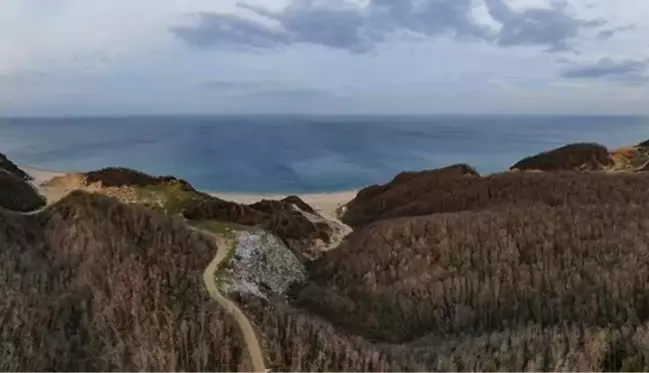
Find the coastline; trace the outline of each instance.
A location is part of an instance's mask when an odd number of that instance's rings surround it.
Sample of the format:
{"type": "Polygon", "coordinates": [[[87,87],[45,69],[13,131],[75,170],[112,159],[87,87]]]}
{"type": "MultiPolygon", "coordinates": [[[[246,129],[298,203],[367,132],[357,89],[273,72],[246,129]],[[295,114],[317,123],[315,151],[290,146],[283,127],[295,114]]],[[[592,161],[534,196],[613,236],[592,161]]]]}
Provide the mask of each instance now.
{"type": "MultiPolygon", "coordinates": [[[[352,190],[337,192],[327,192],[298,194],[262,193],[261,194],[211,191],[200,190],[214,197],[243,204],[251,204],[266,199],[281,199],[291,195],[295,195],[299,197],[312,207],[324,217],[333,220],[337,220],[336,210],[350,201],[356,196],[358,190],[352,190]]],[[[40,186],[42,184],[56,177],[65,175],[74,171],[68,172],[49,170],[31,166],[19,165],[23,170],[33,178],[33,184],[49,199],[55,200],[62,197],[59,192],[54,198],[49,198],[53,194],[40,186]]]]}

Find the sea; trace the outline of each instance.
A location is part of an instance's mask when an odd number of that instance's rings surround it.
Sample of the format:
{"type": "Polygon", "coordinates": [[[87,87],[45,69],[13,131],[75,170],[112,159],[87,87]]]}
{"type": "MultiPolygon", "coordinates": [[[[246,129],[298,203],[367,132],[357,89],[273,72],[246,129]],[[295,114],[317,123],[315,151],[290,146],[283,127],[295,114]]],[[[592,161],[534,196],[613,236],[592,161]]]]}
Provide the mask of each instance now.
{"type": "Polygon", "coordinates": [[[484,174],[503,171],[522,158],[569,143],[580,142],[597,142],[613,148],[636,144],[649,138],[649,117],[579,116],[413,116],[332,115],[318,116],[290,115],[217,115],[213,116],[165,116],[21,118],[0,118],[0,151],[20,165],[60,171],[87,171],[109,166],[120,166],[133,168],[157,175],[172,175],[185,179],[202,190],[247,193],[308,193],[344,191],[388,181],[401,171],[430,169],[457,163],[468,163],[484,174]]]}

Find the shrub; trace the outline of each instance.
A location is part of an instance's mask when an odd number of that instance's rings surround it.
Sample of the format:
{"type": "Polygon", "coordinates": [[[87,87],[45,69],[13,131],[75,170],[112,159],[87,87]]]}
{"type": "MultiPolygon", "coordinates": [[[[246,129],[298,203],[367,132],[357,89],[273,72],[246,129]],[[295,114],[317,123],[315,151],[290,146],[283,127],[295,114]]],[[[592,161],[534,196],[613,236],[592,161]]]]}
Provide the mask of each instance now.
{"type": "Polygon", "coordinates": [[[44,198],[37,192],[33,186],[23,179],[11,173],[0,171],[0,207],[10,210],[22,212],[26,212],[36,210],[44,206],[46,202],[44,198]]]}
{"type": "Polygon", "coordinates": [[[602,145],[591,143],[578,143],[571,144],[555,149],[525,158],[514,165],[510,168],[523,171],[528,170],[552,171],[589,170],[600,170],[605,166],[612,166],[612,161],[610,155],[606,147],[602,145]]]}

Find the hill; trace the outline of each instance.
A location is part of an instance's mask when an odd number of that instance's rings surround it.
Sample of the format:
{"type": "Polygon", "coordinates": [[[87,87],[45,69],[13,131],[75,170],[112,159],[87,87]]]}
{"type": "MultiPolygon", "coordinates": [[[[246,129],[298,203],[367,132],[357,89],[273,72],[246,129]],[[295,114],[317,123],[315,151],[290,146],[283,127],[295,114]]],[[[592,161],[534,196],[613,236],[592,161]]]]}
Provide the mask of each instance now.
{"type": "Polygon", "coordinates": [[[24,179],[6,171],[0,170],[0,208],[16,211],[23,212],[33,211],[45,206],[45,200],[29,182],[24,179]]]}
{"type": "MultiPolygon", "coordinates": [[[[329,235],[316,211],[296,197],[247,205],[221,200],[196,191],[191,185],[172,177],[156,177],[125,169],[108,169],[54,179],[50,186],[67,185],[94,193],[74,192],[42,211],[28,216],[0,209],[0,310],[1,370],[250,370],[250,365],[239,329],[208,295],[200,277],[219,247],[189,225],[216,230],[234,227],[223,242],[234,245],[230,265],[219,272],[219,286],[240,304],[259,335],[267,367],[281,371],[649,371],[649,353],[645,347],[649,330],[649,212],[648,174],[637,167],[646,156],[642,146],[606,153],[613,165],[605,164],[599,147],[572,147],[576,159],[561,152],[533,162],[549,165],[544,172],[512,172],[483,176],[467,165],[455,165],[436,170],[402,173],[386,184],[369,186],[345,207],[343,219],[356,229],[338,248],[299,260],[283,243],[304,256],[312,243],[329,235]],[[621,157],[631,160],[627,172],[615,172],[621,157]]],[[[536,164],[526,171],[539,171],[536,164]]]]}
{"type": "Polygon", "coordinates": [[[21,169],[13,162],[7,158],[4,154],[0,153],[0,169],[17,177],[23,180],[32,180],[26,172],[21,169]]]}
{"type": "Polygon", "coordinates": [[[592,143],[575,143],[528,157],[518,162],[511,167],[512,170],[529,171],[527,170],[550,171],[572,171],[576,170],[581,171],[596,171],[613,166],[613,161],[607,148],[603,145],[592,143]]]}
{"type": "Polygon", "coordinates": [[[75,192],[36,215],[24,216],[0,210],[0,306],[1,332],[0,369],[7,371],[74,371],[78,370],[97,371],[208,371],[249,369],[245,352],[236,326],[209,296],[202,282],[202,273],[218,249],[212,241],[190,230],[182,223],[138,207],[124,205],[113,199],[98,195],[75,192]]]}
{"type": "Polygon", "coordinates": [[[54,178],[45,184],[44,188],[55,193],[50,194],[63,195],[75,190],[82,190],[113,197],[125,203],[144,206],[167,215],[184,217],[193,224],[220,234],[225,230],[235,226],[241,229],[257,228],[269,231],[278,237],[305,260],[311,260],[319,257],[320,253],[335,245],[345,233],[344,227],[321,216],[310,206],[297,196],[290,196],[280,200],[264,200],[247,205],[220,199],[198,191],[186,181],[169,176],[153,176],[139,171],[126,168],[107,168],[89,172],[68,174],[54,178]]]}
{"type": "Polygon", "coordinates": [[[315,328],[346,348],[362,346],[376,364],[396,364],[403,370],[487,370],[502,371],[539,370],[649,370],[649,359],[642,342],[649,325],[648,249],[647,176],[643,174],[574,173],[510,173],[483,178],[459,177],[444,181],[449,186],[420,197],[425,209],[399,210],[393,218],[389,213],[358,227],[342,246],[310,264],[308,281],[293,291],[291,318],[302,319],[314,314],[326,324],[315,328]],[[357,338],[340,341],[345,332],[357,338]]]}
{"type": "MultiPolygon", "coordinates": [[[[202,272],[217,249],[213,243],[180,222],[140,207],[125,205],[105,196],[75,192],[37,215],[22,215],[0,210],[0,282],[0,317],[3,321],[0,327],[0,370],[12,371],[251,371],[245,348],[235,324],[209,297],[202,282],[202,272]]],[[[335,366],[343,370],[355,368],[372,350],[369,344],[362,345],[351,354],[333,346],[336,356],[330,353],[319,360],[301,360],[299,350],[317,348],[312,339],[314,330],[309,325],[323,326],[310,315],[299,315],[297,324],[278,308],[255,319],[260,330],[287,330],[281,339],[272,334],[264,334],[265,351],[272,355],[275,370],[320,370],[335,366]],[[278,350],[283,359],[276,359],[278,350]]],[[[340,341],[346,343],[348,336],[338,335],[340,341]]],[[[320,338],[328,337],[317,329],[320,338]]],[[[396,369],[398,365],[386,363],[396,369]]],[[[364,365],[371,368],[379,365],[364,365]]]]}
{"type": "Polygon", "coordinates": [[[481,177],[475,176],[441,177],[431,174],[413,182],[387,188],[384,192],[369,198],[358,197],[349,203],[342,220],[350,225],[358,228],[380,220],[405,216],[416,216],[470,210],[477,210],[511,204],[518,204],[522,205],[538,203],[550,206],[558,206],[570,203],[586,205],[603,203],[620,204],[634,203],[639,204],[649,203],[649,194],[645,193],[646,186],[649,181],[649,173],[565,172],[555,173],[503,173],[481,177]]]}

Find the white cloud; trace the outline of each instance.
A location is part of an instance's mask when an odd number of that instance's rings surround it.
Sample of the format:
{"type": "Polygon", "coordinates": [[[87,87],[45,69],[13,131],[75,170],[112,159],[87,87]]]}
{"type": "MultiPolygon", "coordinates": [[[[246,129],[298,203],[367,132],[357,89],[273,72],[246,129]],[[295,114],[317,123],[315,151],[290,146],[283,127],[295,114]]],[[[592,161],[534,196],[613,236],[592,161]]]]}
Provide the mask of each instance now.
{"type": "MultiPolygon", "coordinates": [[[[597,38],[598,29],[588,29],[575,40],[575,52],[561,53],[568,62],[559,62],[560,57],[534,45],[540,38],[526,38],[531,45],[500,46],[487,40],[459,40],[445,35],[407,40],[397,34],[387,34],[373,47],[360,53],[340,48],[342,34],[326,34],[328,29],[308,30],[309,24],[289,19],[306,41],[270,50],[234,51],[218,47],[191,48],[169,31],[176,25],[191,25],[197,14],[232,14],[256,21],[264,17],[236,6],[236,0],[172,0],[154,3],[144,0],[117,0],[102,2],[82,0],[4,0],[0,14],[0,113],[12,114],[205,112],[236,111],[427,112],[557,112],[594,113],[612,112],[649,113],[646,103],[648,87],[619,84],[614,81],[572,80],[561,76],[567,69],[594,64],[607,57],[615,62],[648,60],[649,52],[646,36],[649,32],[649,4],[646,0],[598,1],[572,0],[565,9],[570,16],[585,20],[606,20],[603,30],[611,31],[611,38],[597,38]],[[249,94],[228,91],[239,84],[248,86],[249,94]],[[210,81],[230,83],[208,89],[202,83],[210,81]]],[[[472,0],[469,17],[496,34],[501,25],[490,13],[483,0],[472,0]]],[[[504,0],[504,4],[519,13],[536,8],[550,9],[557,0],[504,0]]],[[[280,13],[287,1],[255,0],[246,3],[280,13]]],[[[310,16],[314,14],[301,10],[290,17],[310,16]]],[[[427,28],[435,36],[437,29],[427,28]]],[[[462,30],[471,30],[467,23],[462,30]]]]}

